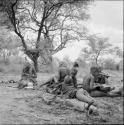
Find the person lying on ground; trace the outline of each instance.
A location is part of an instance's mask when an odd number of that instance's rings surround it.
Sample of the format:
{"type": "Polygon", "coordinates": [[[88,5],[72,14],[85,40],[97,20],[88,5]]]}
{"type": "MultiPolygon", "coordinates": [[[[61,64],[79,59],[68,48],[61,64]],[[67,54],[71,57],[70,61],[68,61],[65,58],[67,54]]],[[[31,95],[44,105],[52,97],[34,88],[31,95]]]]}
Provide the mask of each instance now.
{"type": "Polygon", "coordinates": [[[27,84],[30,83],[31,85],[31,82],[33,86],[37,85],[37,81],[36,80],[37,76],[36,71],[34,67],[33,63],[30,59],[30,61],[26,59],[26,61],[23,68],[22,72],[21,79],[19,82],[18,88],[20,89],[25,87],[29,85],[27,84]]]}
{"type": "Polygon", "coordinates": [[[112,87],[105,87],[102,85],[98,83],[96,83],[95,78],[96,80],[99,75],[99,71],[98,67],[91,67],[90,70],[90,74],[86,75],[83,80],[83,89],[84,89],[89,93],[91,93],[89,94],[93,97],[101,97],[105,96],[112,97],[117,96],[119,95],[115,93],[111,93],[112,90],[116,88],[112,87]]]}

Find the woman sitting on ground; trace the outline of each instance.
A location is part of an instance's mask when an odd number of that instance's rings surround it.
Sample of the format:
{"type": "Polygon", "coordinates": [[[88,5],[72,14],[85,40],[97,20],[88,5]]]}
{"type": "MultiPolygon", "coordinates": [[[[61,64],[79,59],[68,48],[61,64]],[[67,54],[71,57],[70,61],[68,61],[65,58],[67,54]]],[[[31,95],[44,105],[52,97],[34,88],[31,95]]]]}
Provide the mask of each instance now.
{"type": "Polygon", "coordinates": [[[36,71],[35,69],[32,61],[28,59],[24,60],[26,61],[23,68],[22,72],[21,79],[19,82],[18,88],[21,89],[25,87],[29,87],[28,85],[30,82],[32,89],[34,85],[37,85],[37,81],[36,80],[37,76],[36,71]]]}
{"type": "MultiPolygon", "coordinates": [[[[89,94],[93,97],[101,97],[106,96],[110,97],[119,96],[117,95],[119,94],[113,93],[110,92],[116,88],[112,87],[105,87],[101,84],[100,83],[96,83],[97,80],[96,80],[98,77],[100,72],[98,67],[91,67],[90,72],[90,74],[86,75],[83,80],[83,89],[84,89],[89,93],[91,93],[89,94]]],[[[106,84],[105,82],[104,84],[106,84]]]]}

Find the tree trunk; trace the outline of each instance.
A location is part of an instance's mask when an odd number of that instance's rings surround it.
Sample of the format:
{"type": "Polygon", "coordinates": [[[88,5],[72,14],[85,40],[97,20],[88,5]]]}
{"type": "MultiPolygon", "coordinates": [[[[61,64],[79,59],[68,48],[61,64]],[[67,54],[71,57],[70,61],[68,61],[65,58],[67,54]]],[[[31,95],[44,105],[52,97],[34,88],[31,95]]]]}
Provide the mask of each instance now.
{"type": "Polygon", "coordinates": [[[38,57],[40,56],[35,56],[37,57],[33,57],[32,61],[34,62],[34,66],[37,73],[38,71],[38,57]]]}
{"type": "Polygon", "coordinates": [[[38,72],[38,65],[39,51],[37,49],[33,49],[31,50],[27,50],[26,53],[29,58],[33,61],[36,72],[38,72]]]}

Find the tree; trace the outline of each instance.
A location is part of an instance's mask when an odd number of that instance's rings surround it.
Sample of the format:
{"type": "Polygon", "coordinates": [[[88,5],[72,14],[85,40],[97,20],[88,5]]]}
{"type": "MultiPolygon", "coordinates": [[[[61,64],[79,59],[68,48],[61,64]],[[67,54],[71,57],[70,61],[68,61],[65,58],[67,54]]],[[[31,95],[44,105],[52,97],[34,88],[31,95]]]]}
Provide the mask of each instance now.
{"type": "Polygon", "coordinates": [[[1,27],[2,31],[0,31],[0,57],[1,55],[4,59],[4,63],[8,57],[9,56],[11,55],[14,50],[17,50],[15,49],[19,47],[19,39],[17,37],[13,37],[8,31],[9,30],[2,29],[1,27]],[[16,44],[15,42],[16,40],[16,44]]]}
{"type": "Polygon", "coordinates": [[[105,37],[104,38],[96,36],[97,35],[93,35],[88,37],[88,41],[87,43],[88,47],[86,47],[81,50],[81,54],[80,56],[84,58],[86,60],[87,60],[91,61],[95,63],[95,65],[98,65],[98,62],[100,55],[106,54],[111,51],[112,48],[109,48],[113,46],[108,42],[109,39],[105,37]]]}
{"type": "Polygon", "coordinates": [[[102,66],[106,69],[115,70],[116,68],[116,64],[114,59],[111,59],[109,58],[104,60],[104,65],[102,66]]]}
{"type": "Polygon", "coordinates": [[[81,31],[79,30],[80,26],[79,27],[78,21],[80,21],[85,20],[89,18],[89,16],[86,11],[89,3],[89,1],[87,0],[39,0],[1,0],[1,4],[0,4],[3,9],[2,9],[7,15],[6,14],[7,17],[5,22],[3,21],[4,24],[8,24],[7,22],[8,17],[12,25],[9,25],[9,28],[12,28],[19,37],[21,39],[22,45],[26,54],[29,56],[34,63],[36,70],[38,70],[37,61],[39,56],[50,61],[52,60],[51,55],[52,55],[63,49],[67,43],[73,40],[80,40],[80,38],[85,37],[86,33],[87,32],[81,31]],[[29,43],[27,43],[27,39],[26,39],[25,35],[28,31],[29,32],[36,35],[35,40],[30,39],[33,41],[33,45],[29,47],[29,43]]]}
{"type": "Polygon", "coordinates": [[[123,58],[123,51],[118,47],[114,47],[112,52],[114,52],[112,53],[120,58],[123,58]]]}

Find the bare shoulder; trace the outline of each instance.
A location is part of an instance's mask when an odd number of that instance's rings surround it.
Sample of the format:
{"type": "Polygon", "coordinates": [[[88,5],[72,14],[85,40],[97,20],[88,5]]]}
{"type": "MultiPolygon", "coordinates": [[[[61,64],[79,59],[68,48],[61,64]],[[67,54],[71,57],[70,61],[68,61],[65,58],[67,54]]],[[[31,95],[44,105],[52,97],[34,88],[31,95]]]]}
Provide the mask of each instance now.
{"type": "Polygon", "coordinates": [[[90,78],[93,79],[94,79],[94,77],[91,73],[90,75],[90,78]]]}

